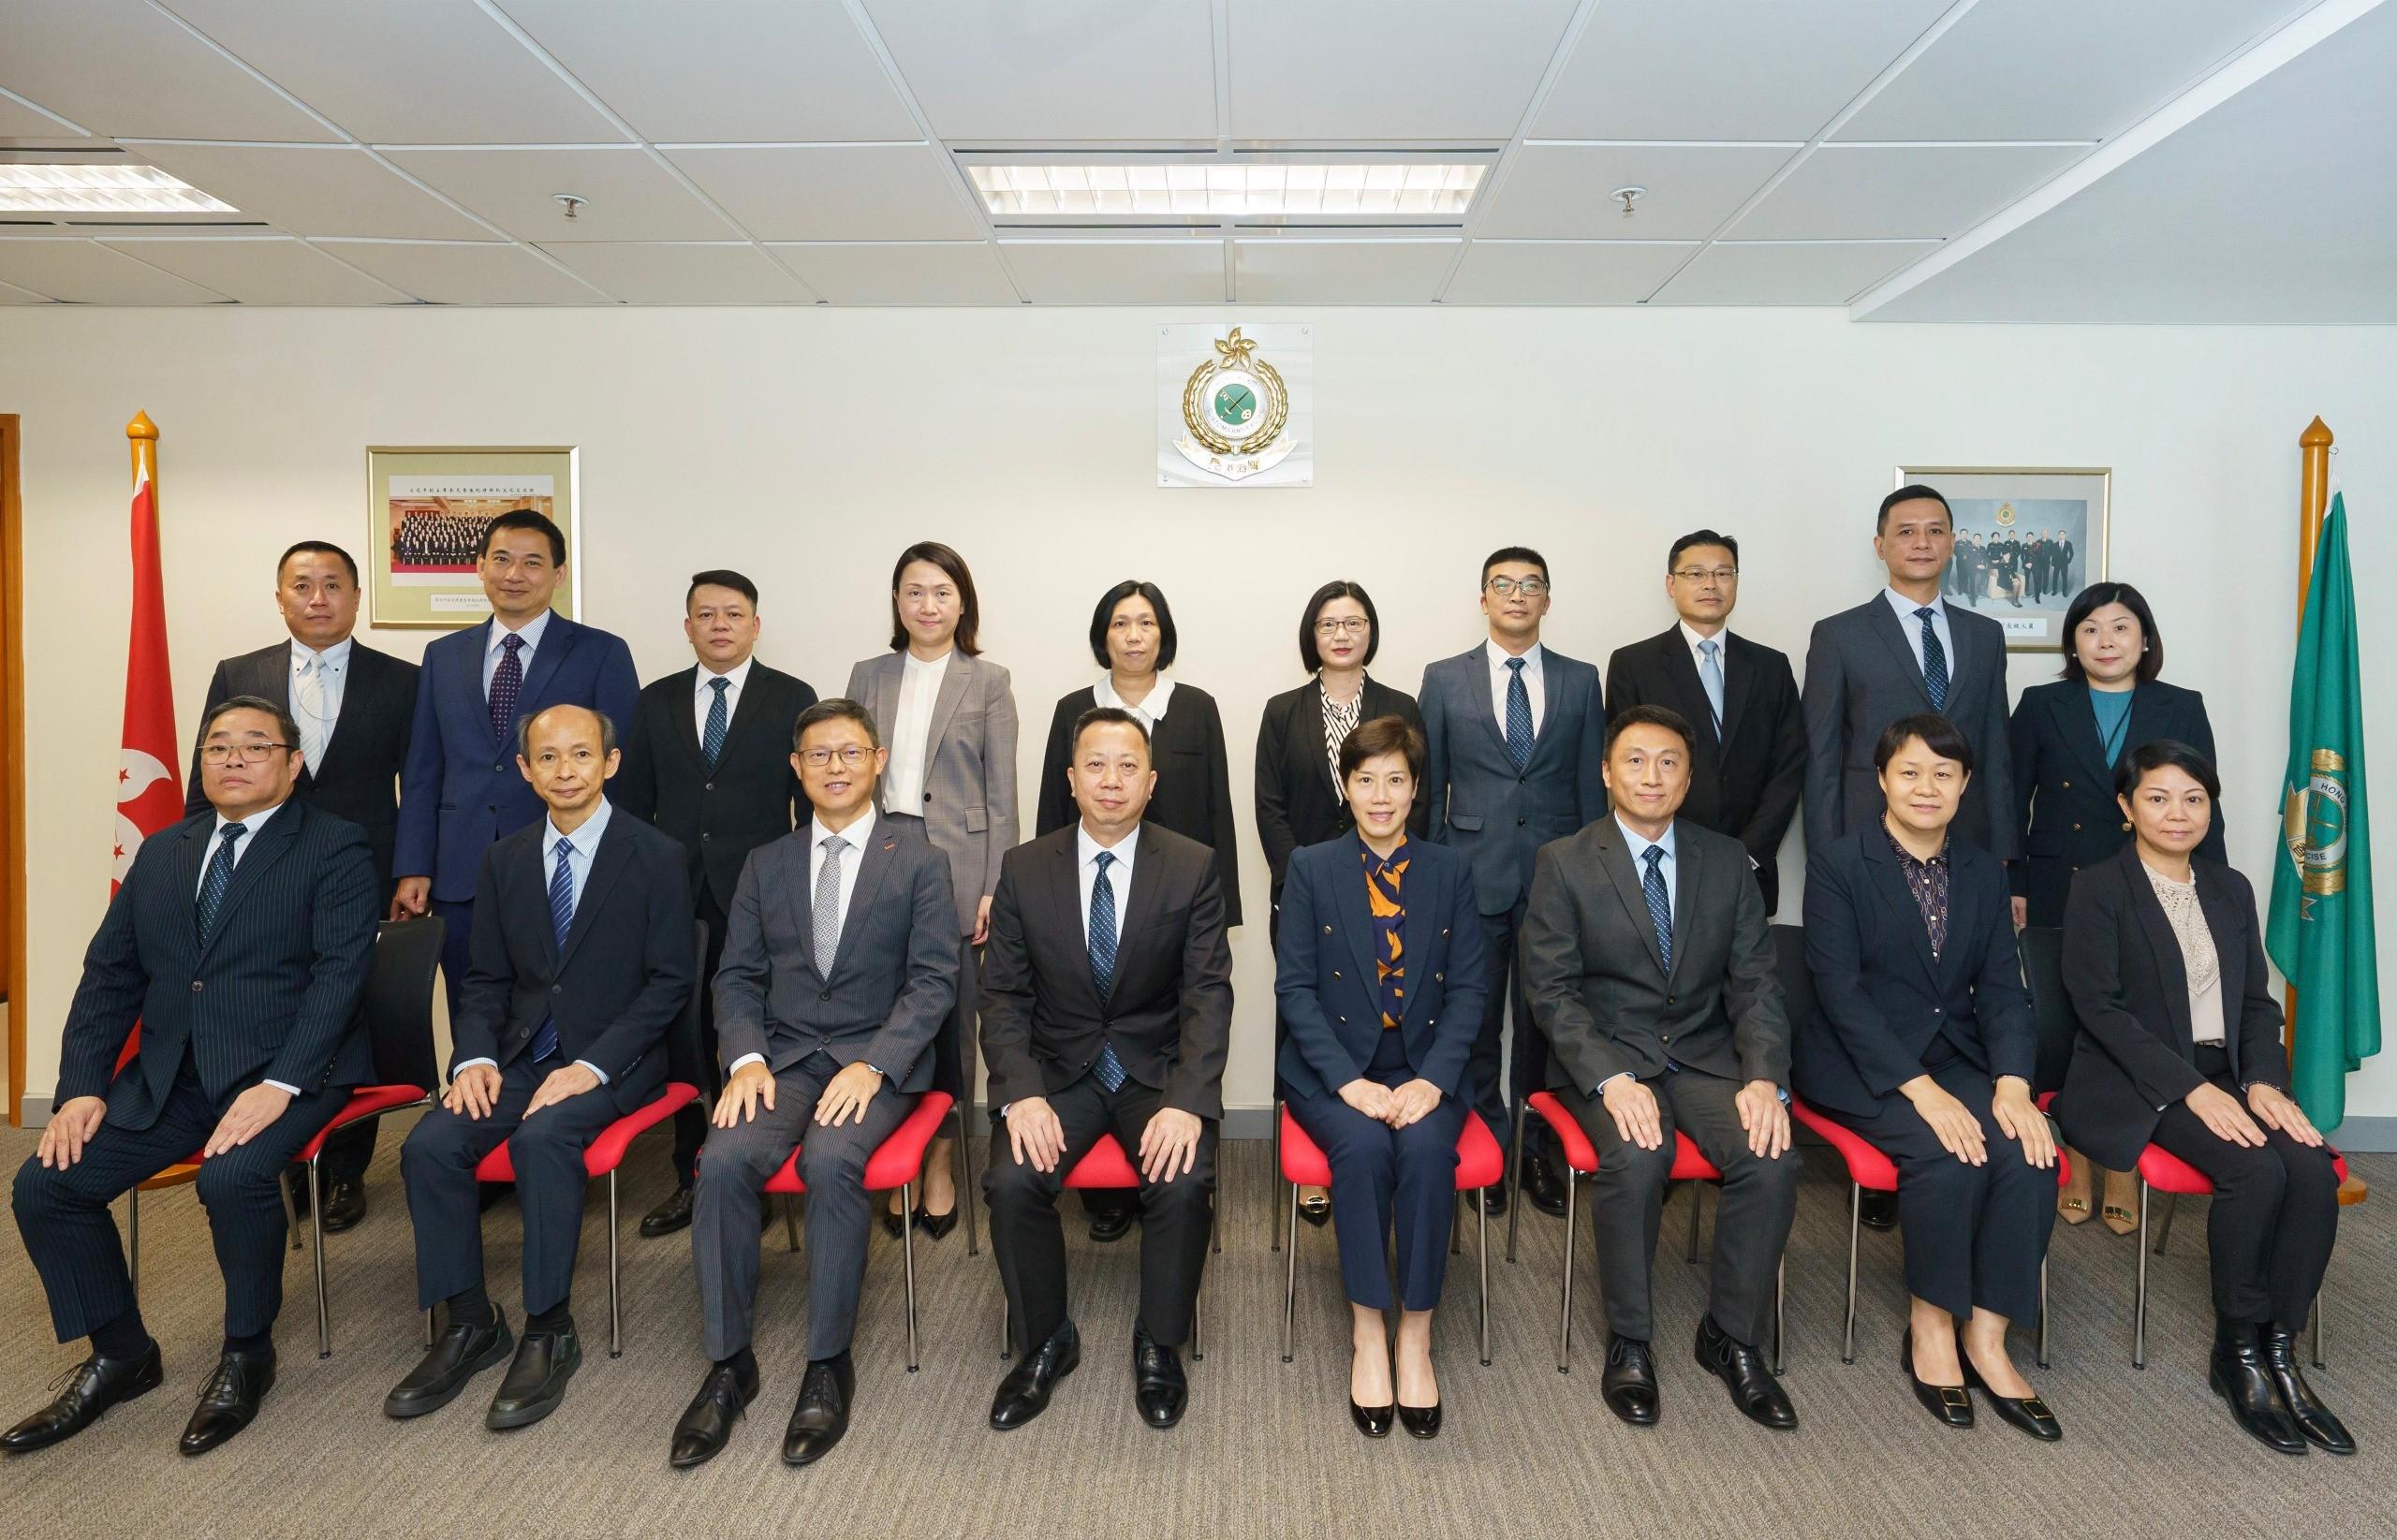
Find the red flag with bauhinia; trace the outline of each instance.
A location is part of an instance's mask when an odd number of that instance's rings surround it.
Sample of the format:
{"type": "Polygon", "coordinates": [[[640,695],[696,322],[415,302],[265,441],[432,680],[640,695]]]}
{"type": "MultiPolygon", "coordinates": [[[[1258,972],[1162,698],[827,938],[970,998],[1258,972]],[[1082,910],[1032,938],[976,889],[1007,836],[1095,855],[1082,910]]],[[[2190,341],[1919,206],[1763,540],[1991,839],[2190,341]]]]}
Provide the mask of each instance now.
{"type": "Polygon", "coordinates": [[[184,796],[179,768],[182,756],[175,726],[156,512],[155,461],[156,430],[145,414],[138,414],[126,430],[131,445],[134,486],[131,507],[132,603],[117,798],[111,894],[126,874],[143,839],[181,822],[184,796]]]}

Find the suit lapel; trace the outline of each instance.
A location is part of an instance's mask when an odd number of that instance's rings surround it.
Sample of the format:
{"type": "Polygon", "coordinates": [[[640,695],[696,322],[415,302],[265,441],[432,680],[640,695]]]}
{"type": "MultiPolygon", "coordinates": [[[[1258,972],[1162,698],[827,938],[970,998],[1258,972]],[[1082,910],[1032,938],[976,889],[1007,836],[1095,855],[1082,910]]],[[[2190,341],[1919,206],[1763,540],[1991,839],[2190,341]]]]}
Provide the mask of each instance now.
{"type": "Polygon", "coordinates": [[[2182,1043],[2193,1041],[2193,1024],[2190,1018],[2187,977],[2179,944],[2134,846],[2125,849],[2122,858],[2140,929],[2155,959],[2159,976],[2164,982],[2164,1005],[2169,1019],[2175,1023],[2182,1043]]]}
{"type": "MultiPolygon", "coordinates": [[[[1324,749],[1327,727],[1323,709],[1322,687],[1319,680],[1301,691],[1301,698],[1290,720],[1291,747],[1297,755],[1297,763],[1310,764],[1322,771],[1321,784],[1331,785],[1336,798],[1339,789],[1324,749]]],[[[1368,680],[1362,688],[1369,693],[1373,685],[1368,680]]],[[[1364,719],[1360,703],[1360,721],[1364,719]]]]}
{"type": "Polygon", "coordinates": [[[1703,859],[1698,843],[1675,837],[1673,863],[1677,869],[1673,887],[1672,919],[1674,943],[1672,969],[1677,971],[1689,950],[1696,916],[1694,894],[1700,877],[1700,866],[1703,859]]]}
{"type": "Polygon", "coordinates": [[[1754,696],[1757,683],[1757,666],[1752,650],[1728,631],[1719,634],[1725,644],[1723,651],[1723,666],[1726,673],[1725,708],[1718,741],[1726,745],[1730,742],[1754,696]],[[1736,669],[1729,667],[1734,653],[1739,653],[1740,667],[1736,669]]]}
{"type": "MultiPolygon", "coordinates": [[[[1867,606],[1867,625],[1893,652],[1894,657],[1928,710],[1932,705],[1920,666],[1916,659],[1911,643],[1902,623],[1884,596],[1877,594],[1867,606]]],[[[1951,668],[1951,684],[1955,673],[1951,668]]]]}
{"type": "MultiPolygon", "coordinates": [[[[1364,862],[1360,859],[1352,878],[1344,869],[1336,902],[1339,925],[1354,968],[1372,997],[1378,999],[1378,955],[1364,862]]],[[[1402,878],[1402,901],[1405,896],[1402,878]]],[[[1345,842],[1355,847],[1354,839],[1345,842]]]]}
{"type": "Polygon", "coordinates": [[[1669,975],[1647,904],[1641,877],[1611,817],[1607,817],[1598,826],[1600,862],[1660,978],[1669,975]]]}
{"type": "MultiPolygon", "coordinates": [[[[233,913],[243,900],[264,879],[264,873],[282,859],[304,821],[304,805],[287,799],[269,820],[265,830],[257,835],[257,846],[240,855],[231,878],[220,902],[213,932],[199,945],[199,955],[203,960],[227,931],[233,913]]],[[[213,844],[213,821],[202,825],[204,847],[213,844]]],[[[194,872],[192,892],[196,900],[199,874],[194,872]]]]}
{"type": "Polygon", "coordinates": [[[1695,661],[1678,626],[1658,638],[1659,661],[1684,715],[1698,730],[1713,735],[1719,745],[1728,729],[1728,684],[1730,672],[1726,656],[1727,709],[1725,725],[1717,726],[1695,661]]]}
{"type": "Polygon", "coordinates": [[[555,675],[565,658],[573,649],[580,628],[562,615],[551,612],[521,688],[518,711],[519,716],[531,714],[542,691],[555,675]]]}
{"type": "MultiPolygon", "coordinates": [[[[2162,713],[2163,706],[2159,690],[2136,686],[2133,692],[2126,732],[2122,744],[2122,756],[2126,757],[2131,751],[2164,735],[2158,728],[2156,718],[2162,713]]],[[[2110,764],[2106,769],[2110,779],[2113,767],[2110,764]]],[[[2094,712],[2091,727],[2094,733],[2094,712]]]]}
{"type": "MultiPolygon", "coordinates": [[[[1935,985],[1940,982],[1938,962],[1932,951],[1928,931],[1922,919],[1920,908],[1896,859],[1888,847],[1886,832],[1876,827],[1860,843],[1860,848],[1875,874],[1873,884],[1892,921],[1908,939],[1910,955],[1935,985]]],[[[1952,902],[1955,887],[1951,851],[1951,931],[1953,917],[1952,902]]]]}
{"type": "MultiPolygon", "coordinates": [[[[860,933],[860,917],[867,911],[892,864],[898,837],[894,829],[878,828],[860,856],[860,862],[843,919],[833,961],[833,974],[850,960],[860,933]]],[[[828,985],[831,975],[824,975],[828,985]]]]}
{"type": "Polygon", "coordinates": [[[1942,711],[1948,713],[1961,713],[1960,697],[1973,687],[1978,678],[1977,667],[1978,658],[1979,628],[1964,623],[1965,615],[1942,604],[1948,619],[1949,678],[1947,705],[1942,711]]]}
{"type": "Polygon", "coordinates": [[[2082,765],[2094,786],[2102,787],[2111,785],[2112,768],[2107,763],[2088,689],[2084,685],[2068,687],[2056,692],[2051,706],[2059,738],[2070,747],[2082,765]]]}
{"type": "Polygon", "coordinates": [[[813,910],[811,871],[813,863],[813,821],[801,824],[795,831],[796,838],[785,844],[781,887],[805,960],[821,979],[824,972],[814,949],[813,910]]]}
{"type": "Polygon", "coordinates": [[[1115,976],[1121,978],[1126,951],[1137,936],[1146,930],[1158,902],[1163,856],[1154,826],[1144,822],[1140,829],[1125,910],[1120,925],[1115,976]]]}
{"type": "Polygon", "coordinates": [[[592,858],[592,865],[570,924],[564,946],[558,950],[557,965],[561,974],[593,925],[593,917],[630,861],[630,834],[616,823],[617,814],[611,813],[609,827],[592,858]]]}
{"type": "Polygon", "coordinates": [[[950,654],[934,706],[925,744],[924,780],[929,786],[931,770],[938,749],[969,685],[976,667],[975,660],[958,649],[950,654]]]}
{"type": "MultiPolygon", "coordinates": [[[[1081,967],[1066,969],[1096,1006],[1104,1006],[1090,970],[1087,930],[1082,922],[1080,891],[1079,834],[1072,832],[1079,825],[1068,826],[1066,837],[1058,843],[1051,856],[1053,881],[1048,885],[1048,900],[1052,908],[1051,922],[1070,940],[1073,950],[1081,959],[1081,967]]],[[[1119,942],[1117,967],[1121,969],[1121,946],[1119,942]]]]}
{"type": "Polygon", "coordinates": [[[1458,660],[1463,666],[1468,691],[1469,714],[1479,722],[1502,758],[1511,764],[1511,752],[1507,744],[1503,726],[1494,712],[1491,687],[1491,666],[1487,642],[1473,649],[1458,660]]]}
{"type": "Polygon", "coordinates": [[[2197,885],[2200,909],[2214,944],[2218,963],[2218,987],[2224,1020],[2224,1045],[2235,1080],[2244,1078],[2241,1060],[2240,1015],[2244,995],[2245,950],[2236,943],[2241,920],[2235,904],[2211,862],[2194,859],[2191,869],[2197,885]]]}
{"type": "Polygon", "coordinates": [[[671,714],[675,738],[697,767],[707,769],[698,731],[696,706],[699,669],[696,665],[680,675],[684,687],[677,708],[671,714]]]}

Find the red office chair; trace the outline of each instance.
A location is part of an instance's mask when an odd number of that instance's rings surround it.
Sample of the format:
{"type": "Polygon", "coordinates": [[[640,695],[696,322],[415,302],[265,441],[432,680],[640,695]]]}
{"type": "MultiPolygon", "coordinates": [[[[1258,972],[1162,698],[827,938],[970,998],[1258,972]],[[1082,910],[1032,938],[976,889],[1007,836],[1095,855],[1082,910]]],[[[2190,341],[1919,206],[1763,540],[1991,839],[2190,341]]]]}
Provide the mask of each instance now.
{"type": "MultiPolygon", "coordinates": [[[[2161,1255],[2169,1240],[2173,1211],[2180,1196],[2209,1196],[2214,1192],[2209,1178],[2185,1162],[2152,1143],[2144,1149],[2137,1164],[2140,1190],[2137,1280],[2134,1307],[2134,1368],[2143,1369],[2150,1249],[2147,1241],[2151,1191],[2177,1200],[2167,1210],[2152,1250],[2161,1255]]],[[[2310,1358],[2315,1368],[2323,1368],[2323,1302],[2317,1298],[2313,1314],[2310,1358]]],[[[2331,1150],[2335,1172],[2343,1186],[2349,1174],[2344,1156],[2331,1150]]],[[[2343,1192],[2341,1203],[2349,1201],[2343,1192]]]]}
{"type": "MultiPolygon", "coordinates": [[[[1111,1134],[1102,1136],[1069,1169],[1062,1186],[1069,1191],[1138,1189],[1140,1185],[1140,1173],[1118,1140],[1111,1134]]],[[[1203,1360],[1203,1291],[1194,1294],[1191,1342],[1193,1361],[1203,1360]]],[[[1001,1357],[1008,1357],[1013,1351],[1011,1305],[1003,1295],[1001,1357]]],[[[1211,1236],[1214,1229],[1215,1211],[1211,1204],[1211,1236]]],[[[995,1143],[990,1159],[998,1160],[998,1147],[995,1143]]],[[[1218,1251],[1220,1242],[1211,1242],[1218,1251]]]]}
{"type": "MultiPolygon", "coordinates": [[[[1300,1186],[1331,1186],[1331,1173],[1326,1155],[1285,1107],[1278,1109],[1276,1141],[1282,1181],[1290,1186],[1290,1242],[1286,1263],[1285,1317],[1281,1361],[1292,1362],[1298,1234],[1297,1206],[1300,1186]]],[[[1467,1114],[1457,1144],[1458,1161],[1454,1186],[1459,1195],[1497,1185],[1506,1180],[1505,1153],[1479,1115],[1467,1114]]],[[[1478,1201],[1474,1206],[1478,1230],[1477,1248],[1479,1280],[1479,1361],[1486,1367],[1492,1362],[1489,1342],[1489,1295],[1487,1216],[1478,1201]]],[[[1451,1218],[1451,1254],[1458,1254],[1460,1225],[1451,1218]]]]}
{"type": "MultiPolygon", "coordinates": [[[[913,1186],[920,1174],[927,1146],[948,1117],[954,1099],[947,1092],[925,1092],[913,1110],[875,1151],[865,1166],[864,1185],[868,1193],[900,1189],[907,1211],[913,1211],[913,1186]]],[[[910,1225],[902,1228],[908,1336],[907,1370],[915,1373],[919,1368],[916,1283],[910,1225]]],[[[798,1169],[800,1149],[795,1147],[790,1156],[764,1184],[763,1193],[791,1196],[803,1195],[807,1190],[798,1169]]],[[[801,1245],[796,1223],[786,1205],[785,1217],[790,1251],[796,1253],[801,1245]]]]}

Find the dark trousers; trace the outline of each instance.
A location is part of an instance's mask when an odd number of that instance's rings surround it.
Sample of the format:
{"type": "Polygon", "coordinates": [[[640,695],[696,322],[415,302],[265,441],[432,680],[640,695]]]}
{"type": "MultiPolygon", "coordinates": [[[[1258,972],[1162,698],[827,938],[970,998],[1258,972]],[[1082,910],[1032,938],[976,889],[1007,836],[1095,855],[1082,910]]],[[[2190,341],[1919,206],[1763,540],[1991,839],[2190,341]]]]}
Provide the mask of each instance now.
{"type": "MultiPolygon", "coordinates": [[[[19,1230],[45,1289],[58,1340],[66,1342],[118,1319],[135,1308],[135,1296],[110,1205],[120,1195],[199,1151],[220,1121],[222,1110],[208,1099],[187,1053],[155,1119],[143,1130],[125,1125],[147,1106],[137,1074],[119,1076],[107,1093],[108,1114],[76,1163],[64,1170],[48,1169],[29,1155],[16,1175],[12,1204],[19,1230]]],[[[229,1339],[269,1333],[281,1308],[287,1229],[279,1183],[292,1158],[346,1103],[348,1092],[339,1087],[293,1097],[283,1115],[246,1143],[202,1163],[194,1183],[206,1212],[226,1292],[225,1334],[229,1339]]]]}
{"type": "MultiPolygon", "coordinates": [[[[695,1162],[709,1132],[709,1109],[721,1092],[722,1075],[719,1043],[715,1028],[712,980],[720,964],[728,920],[712,892],[702,886],[697,902],[697,917],[706,930],[706,947],[698,986],[700,1005],[699,1061],[694,1064],[669,1063],[669,1079],[686,1079],[701,1088],[702,1097],[678,1110],[673,1117],[672,1160],[679,1186],[688,1191],[694,1186],[695,1162]]],[[[670,1037],[668,1052],[674,1053],[670,1037]]]]}
{"type": "MultiPolygon", "coordinates": [[[[1521,896],[1508,911],[1480,916],[1485,943],[1485,975],[1488,990],[1483,1019],[1468,1060],[1467,1093],[1502,1145],[1511,1138],[1510,1107],[1548,1083],[1548,1044],[1534,1020],[1517,958],[1517,942],[1528,902],[1521,896]],[[1513,1023],[1511,1061],[1502,1058],[1510,1001],[1513,1023]]],[[[1544,1125],[1534,1120],[1525,1130],[1530,1149],[1545,1151],[1544,1125]]]]}
{"type": "Polygon", "coordinates": [[[541,1082],[566,1061],[555,1056],[537,1066],[522,1058],[503,1071],[499,1095],[490,1114],[477,1121],[437,1105],[417,1123],[403,1145],[401,1166],[415,1239],[419,1304],[423,1310],[484,1283],[478,1185],[473,1173],[479,1161],[505,1141],[508,1146],[522,1218],[522,1309],[531,1315],[563,1305],[569,1297],[588,1181],[584,1151],[621,1114],[614,1088],[603,1086],[544,1108],[528,1120],[524,1110],[541,1082]]]}
{"type": "MultiPolygon", "coordinates": [[[[1068,1319],[1065,1248],[1057,1204],[1066,1176],[1101,1136],[1113,1134],[1137,1167],[1140,1135],[1162,1104],[1162,1093],[1128,1079],[1111,1094],[1089,1074],[1046,1098],[1063,1126],[1064,1151],[1054,1170],[1045,1172],[1014,1158],[1002,1120],[994,1113],[990,1159],[984,1175],[992,1244],[1022,1344],[1037,1347],[1068,1319]]],[[[1140,1322],[1158,1344],[1178,1347],[1187,1339],[1209,1242],[1218,1128],[1213,1121],[1203,1121],[1194,1167],[1163,1182],[1142,1181],[1138,1194],[1141,1216],[1140,1322]]]]}
{"type": "MultiPolygon", "coordinates": [[[[1295,1121],[1323,1151],[1331,1172],[1331,1203],[1346,1292],[1355,1305],[1386,1312],[1393,1302],[1388,1260],[1395,1230],[1399,1299],[1405,1311],[1427,1311],[1437,1307],[1444,1282],[1455,1193],[1456,1144],[1469,1109],[1460,1098],[1447,1095],[1421,1120],[1400,1130],[1363,1115],[1334,1095],[1291,1097],[1288,1107],[1295,1121]]],[[[1401,1054],[1397,1065],[1368,1068],[1366,1078],[1391,1088],[1417,1078],[1401,1054]]]]}
{"type": "Polygon", "coordinates": [[[453,1029],[462,1013],[461,1002],[463,981],[471,964],[471,936],[474,906],[471,901],[454,902],[436,899],[430,901],[431,912],[444,920],[445,928],[441,959],[441,970],[447,1008],[453,1029]]]}
{"type": "Polygon", "coordinates": [[[1625,1338],[1654,1342],[1650,1274],[1679,1131],[1724,1174],[1713,1231],[1709,1313],[1720,1329],[1742,1344],[1757,1345],[1770,1327],[1778,1269],[1793,1218],[1800,1155],[1794,1148],[1774,1159],[1757,1156],[1750,1149],[1734,1103],[1738,1084],[1699,1071],[1682,1069],[1641,1082],[1655,1093],[1663,1138],[1653,1151],[1622,1139],[1601,1100],[1569,1088],[1556,1093],[1590,1138],[1599,1157],[1591,1201],[1602,1299],[1610,1329],[1625,1338]]]}
{"type": "Polygon", "coordinates": [[[1824,1107],[1825,1115],[1848,1127],[1890,1157],[1898,1170],[1897,1202],[1908,1293],[1961,1318],[1983,1309],[2010,1321],[2033,1319],[2037,1311],[2039,1273],[2055,1220],[2057,1171],[2034,1166],[1996,1124],[1993,1111],[1993,1086],[1990,1077],[1959,1056],[1929,1068],[1934,1081],[1963,1103],[1980,1122],[1987,1164],[1972,1166],[1947,1151],[1906,1097],[1892,1093],[1870,1118],[1824,1107]]]}
{"type": "MultiPolygon", "coordinates": [[[[2264,1127],[2267,1143],[2262,1149],[2230,1143],[2215,1135],[2181,1101],[2167,1106],[2150,1141],[2201,1171],[2214,1185],[2207,1229],[2213,1301],[2217,1313],[2234,1320],[2272,1324],[2293,1332],[2301,1328],[2310,1315],[2335,1242],[2338,1216],[2338,1180],[2330,1151],[2300,1144],[2279,1130],[2264,1127]]],[[[2235,1096],[2240,1093],[2225,1075],[2214,1082],[2235,1096]]]]}
{"type": "Polygon", "coordinates": [[[806,1356],[812,1360],[834,1357],[847,1349],[852,1337],[870,1231],[871,1208],[863,1179],[869,1158],[914,1108],[918,1096],[886,1089],[874,1095],[860,1118],[832,1128],[812,1121],[823,1090],[842,1066],[820,1049],[775,1075],[775,1107],[757,1107],[754,1119],[709,1132],[694,1189],[693,1261],[701,1298],[705,1350],[711,1360],[723,1361],[750,1344],[760,1268],[760,1224],[763,1185],[798,1148],[800,1176],[805,1187],[809,1297],[806,1356]]]}

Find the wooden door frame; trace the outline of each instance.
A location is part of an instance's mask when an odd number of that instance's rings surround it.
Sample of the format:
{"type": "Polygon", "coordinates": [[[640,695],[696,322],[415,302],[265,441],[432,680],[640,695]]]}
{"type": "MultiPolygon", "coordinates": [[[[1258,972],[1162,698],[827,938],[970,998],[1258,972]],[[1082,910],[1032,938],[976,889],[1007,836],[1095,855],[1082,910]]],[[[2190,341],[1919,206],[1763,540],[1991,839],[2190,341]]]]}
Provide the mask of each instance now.
{"type": "Polygon", "coordinates": [[[0,413],[0,880],[7,884],[7,934],[0,941],[7,949],[7,1123],[22,1127],[26,1069],[27,881],[24,844],[25,823],[22,505],[20,487],[21,417],[0,413]]]}

